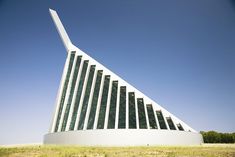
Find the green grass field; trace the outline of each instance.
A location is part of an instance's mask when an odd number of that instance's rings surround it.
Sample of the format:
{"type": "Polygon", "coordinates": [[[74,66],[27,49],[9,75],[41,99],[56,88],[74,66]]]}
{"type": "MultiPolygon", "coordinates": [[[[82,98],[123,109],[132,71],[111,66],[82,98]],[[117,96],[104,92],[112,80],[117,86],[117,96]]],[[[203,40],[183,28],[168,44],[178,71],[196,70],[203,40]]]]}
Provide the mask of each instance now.
{"type": "Polygon", "coordinates": [[[29,146],[0,146],[0,157],[59,157],[235,157],[235,144],[207,144],[199,146],[175,147],[171,146],[140,147],[91,147],[69,146],[43,146],[45,145],[29,146]]]}

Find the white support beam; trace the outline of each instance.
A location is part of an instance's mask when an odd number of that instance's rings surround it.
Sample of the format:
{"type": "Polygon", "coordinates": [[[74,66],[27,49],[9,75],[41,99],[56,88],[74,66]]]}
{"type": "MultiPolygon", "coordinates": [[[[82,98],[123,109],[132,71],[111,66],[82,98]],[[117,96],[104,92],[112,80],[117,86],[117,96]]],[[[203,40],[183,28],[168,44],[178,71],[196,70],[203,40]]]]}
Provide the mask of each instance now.
{"type": "Polygon", "coordinates": [[[52,123],[51,121],[50,133],[53,133],[55,128],[56,122],[58,116],[58,112],[60,104],[61,97],[63,89],[64,83],[66,78],[66,74],[68,70],[69,61],[71,56],[71,53],[69,53],[65,63],[63,71],[62,76],[59,87],[57,95],[55,104],[55,108],[53,116],[52,123]]]}
{"type": "Polygon", "coordinates": [[[61,39],[62,40],[65,47],[68,53],[73,47],[74,47],[63,25],[56,11],[51,9],[49,9],[50,14],[53,20],[59,34],[61,39]]]}

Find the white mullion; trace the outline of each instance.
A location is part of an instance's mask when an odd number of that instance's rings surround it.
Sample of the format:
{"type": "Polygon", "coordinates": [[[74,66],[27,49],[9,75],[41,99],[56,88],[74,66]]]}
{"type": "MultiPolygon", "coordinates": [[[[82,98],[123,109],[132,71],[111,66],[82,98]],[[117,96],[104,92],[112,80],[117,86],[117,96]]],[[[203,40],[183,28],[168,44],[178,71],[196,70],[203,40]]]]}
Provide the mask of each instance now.
{"type": "Polygon", "coordinates": [[[94,126],[93,124],[93,129],[97,129],[98,118],[100,109],[102,95],[103,93],[103,87],[104,83],[105,73],[103,72],[101,83],[99,94],[97,105],[96,113],[95,117],[94,126]]]}
{"type": "Polygon", "coordinates": [[[125,100],[126,104],[125,103],[126,107],[126,125],[125,129],[129,129],[129,93],[128,95],[129,92],[127,90],[127,86],[125,86],[126,88],[126,102],[125,100]]]}
{"type": "Polygon", "coordinates": [[[84,65],[84,61],[81,56],[81,60],[79,69],[78,76],[76,81],[75,86],[73,97],[71,103],[69,114],[68,119],[68,121],[66,125],[66,129],[64,130],[68,131],[69,129],[72,118],[73,112],[75,111],[73,111],[75,103],[77,92],[79,84],[82,71],[84,65]]]}
{"type": "Polygon", "coordinates": [[[90,113],[92,100],[94,93],[95,85],[97,77],[98,71],[99,70],[95,70],[94,77],[93,78],[92,85],[89,98],[87,110],[86,115],[84,121],[84,125],[83,130],[86,130],[89,117],[90,113]]]}
{"type": "Polygon", "coordinates": [[[57,96],[56,97],[54,113],[51,123],[50,130],[49,132],[53,133],[55,128],[56,122],[58,116],[58,112],[60,104],[61,94],[62,96],[63,86],[66,78],[66,74],[68,70],[69,61],[71,56],[71,52],[68,52],[69,56],[66,59],[66,60],[63,71],[61,81],[60,79],[60,84],[58,90],[57,96]]]}
{"type": "Polygon", "coordinates": [[[146,105],[143,97],[144,108],[145,114],[146,119],[147,129],[150,129],[150,127],[148,115],[147,108],[147,103],[146,105]]]}
{"type": "Polygon", "coordinates": [[[117,96],[116,109],[115,122],[115,129],[118,129],[119,113],[119,109],[120,97],[120,89],[121,85],[120,87],[118,82],[117,91],[117,96]]]}
{"type": "Polygon", "coordinates": [[[139,129],[139,120],[138,109],[137,100],[136,93],[134,91],[135,99],[135,105],[136,119],[136,128],[139,129]]]}
{"type": "MultiPolygon", "coordinates": [[[[88,80],[90,68],[92,66],[90,66],[88,61],[88,66],[86,70],[86,73],[84,81],[82,90],[80,99],[79,106],[76,119],[75,124],[74,130],[77,130],[78,124],[80,118],[81,110],[83,105],[84,95],[85,97],[86,88],[88,80]]],[[[84,60],[84,64],[85,62],[87,60],[84,60]]]]}
{"type": "Polygon", "coordinates": [[[64,104],[62,110],[61,116],[58,128],[58,131],[61,131],[62,126],[64,118],[65,110],[66,110],[68,101],[70,94],[72,86],[72,82],[74,74],[74,72],[76,68],[75,65],[76,67],[76,63],[78,56],[75,54],[73,63],[71,71],[69,80],[65,96],[64,104]]]}
{"type": "Polygon", "coordinates": [[[112,84],[113,86],[112,82],[111,77],[110,75],[110,80],[109,84],[108,95],[106,107],[105,118],[104,125],[104,129],[107,129],[108,119],[110,107],[111,94],[112,90],[111,92],[112,88],[112,84]]]}

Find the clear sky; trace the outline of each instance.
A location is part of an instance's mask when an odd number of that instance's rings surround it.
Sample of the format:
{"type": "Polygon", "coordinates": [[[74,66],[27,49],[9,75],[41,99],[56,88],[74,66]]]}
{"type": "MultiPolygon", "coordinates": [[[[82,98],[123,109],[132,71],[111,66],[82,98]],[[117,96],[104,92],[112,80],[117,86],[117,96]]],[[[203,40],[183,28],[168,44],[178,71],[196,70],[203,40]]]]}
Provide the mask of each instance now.
{"type": "Polygon", "coordinates": [[[66,51],[49,14],[48,8],[56,9],[71,39],[74,44],[118,75],[154,100],[169,111],[198,131],[216,130],[222,132],[235,132],[235,5],[235,0],[117,0],[82,1],[78,0],[71,1],[67,0],[42,0],[38,1],[26,0],[0,0],[0,144],[31,143],[42,142],[43,137],[48,131],[54,108],[55,100],[66,57],[66,51]]]}

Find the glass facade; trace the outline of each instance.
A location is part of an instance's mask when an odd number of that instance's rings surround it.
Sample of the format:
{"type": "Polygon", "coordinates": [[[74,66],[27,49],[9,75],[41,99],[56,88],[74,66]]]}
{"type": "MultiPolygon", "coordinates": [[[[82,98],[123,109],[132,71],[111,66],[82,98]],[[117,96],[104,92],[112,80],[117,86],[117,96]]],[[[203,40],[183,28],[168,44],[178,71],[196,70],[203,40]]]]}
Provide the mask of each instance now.
{"type": "Polygon", "coordinates": [[[95,117],[97,106],[98,99],[100,88],[102,77],[103,72],[102,70],[98,70],[96,79],[94,91],[91,105],[91,108],[88,121],[87,129],[93,129],[93,128],[95,117]]]}
{"type": "Polygon", "coordinates": [[[126,86],[121,86],[120,89],[119,105],[119,115],[118,124],[118,128],[123,129],[121,128],[126,128],[126,86]]]}
{"type": "Polygon", "coordinates": [[[149,123],[151,129],[157,129],[157,125],[156,120],[154,114],[153,108],[151,104],[147,104],[147,111],[148,115],[149,123]]]}
{"type": "Polygon", "coordinates": [[[161,129],[167,129],[167,128],[163,115],[161,111],[156,111],[157,116],[159,123],[161,129]]]}
{"type": "Polygon", "coordinates": [[[144,106],[144,102],[143,98],[137,98],[138,113],[139,123],[139,128],[142,129],[147,129],[146,116],[144,106]]]}
{"type": "Polygon", "coordinates": [[[117,97],[118,81],[113,81],[112,84],[112,89],[111,93],[110,106],[109,112],[108,125],[108,129],[112,129],[115,128],[115,124],[116,110],[117,97]]]}
{"type": "Polygon", "coordinates": [[[177,125],[177,126],[180,131],[184,131],[184,129],[180,123],[178,124],[177,125]]]}
{"type": "Polygon", "coordinates": [[[74,72],[72,80],[71,89],[69,95],[69,96],[66,108],[64,115],[62,126],[61,131],[65,131],[66,126],[68,118],[69,113],[72,100],[74,92],[76,80],[77,80],[77,77],[79,70],[82,56],[77,56],[77,58],[74,72]]]}
{"type": "Polygon", "coordinates": [[[87,110],[88,103],[90,95],[91,88],[94,75],[95,67],[95,65],[91,65],[88,79],[86,87],[85,94],[83,101],[81,112],[79,120],[78,129],[78,130],[82,130],[84,125],[84,122],[87,110]]]}
{"type": "Polygon", "coordinates": [[[176,130],[176,128],[171,118],[172,117],[166,117],[167,122],[170,129],[172,130],[176,130]]]}
{"type": "Polygon", "coordinates": [[[110,75],[106,75],[105,78],[104,82],[102,95],[100,109],[98,121],[97,129],[102,129],[104,128],[104,124],[106,111],[107,102],[109,87],[110,79],[110,75]]]}
{"type": "Polygon", "coordinates": [[[72,117],[69,130],[74,130],[75,124],[76,119],[79,105],[82,91],[83,87],[84,81],[86,74],[88,63],[89,61],[88,60],[84,60],[83,65],[83,66],[79,82],[77,91],[75,99],[75,103],[74,105],[72,117]]]}
{"type": "Polygon", "coordinates": [[[57,132],[58,130],[58,128],[60,120],[63,107],[66,94],[68,84],[70,76],[73,63],[74,61],[75,53],[74,51],[70,53],[67,54],[71,55],[67,57],[70,57],[69,62],[68,69],[66,75],[65,81],[63,85],[63,88],[61,97],[59,105],[59,108],[56,120],[55,129],[54,127],[54,132],[57,132]]]}
{"type": "Polygon", "coordinates": [[[135,94],[134,92],[130,92],[128,93],[129,103],[129,128],[134,129],[132,128],[137,128],[136,123],[136,115],[135,100],[135,94]]]}

